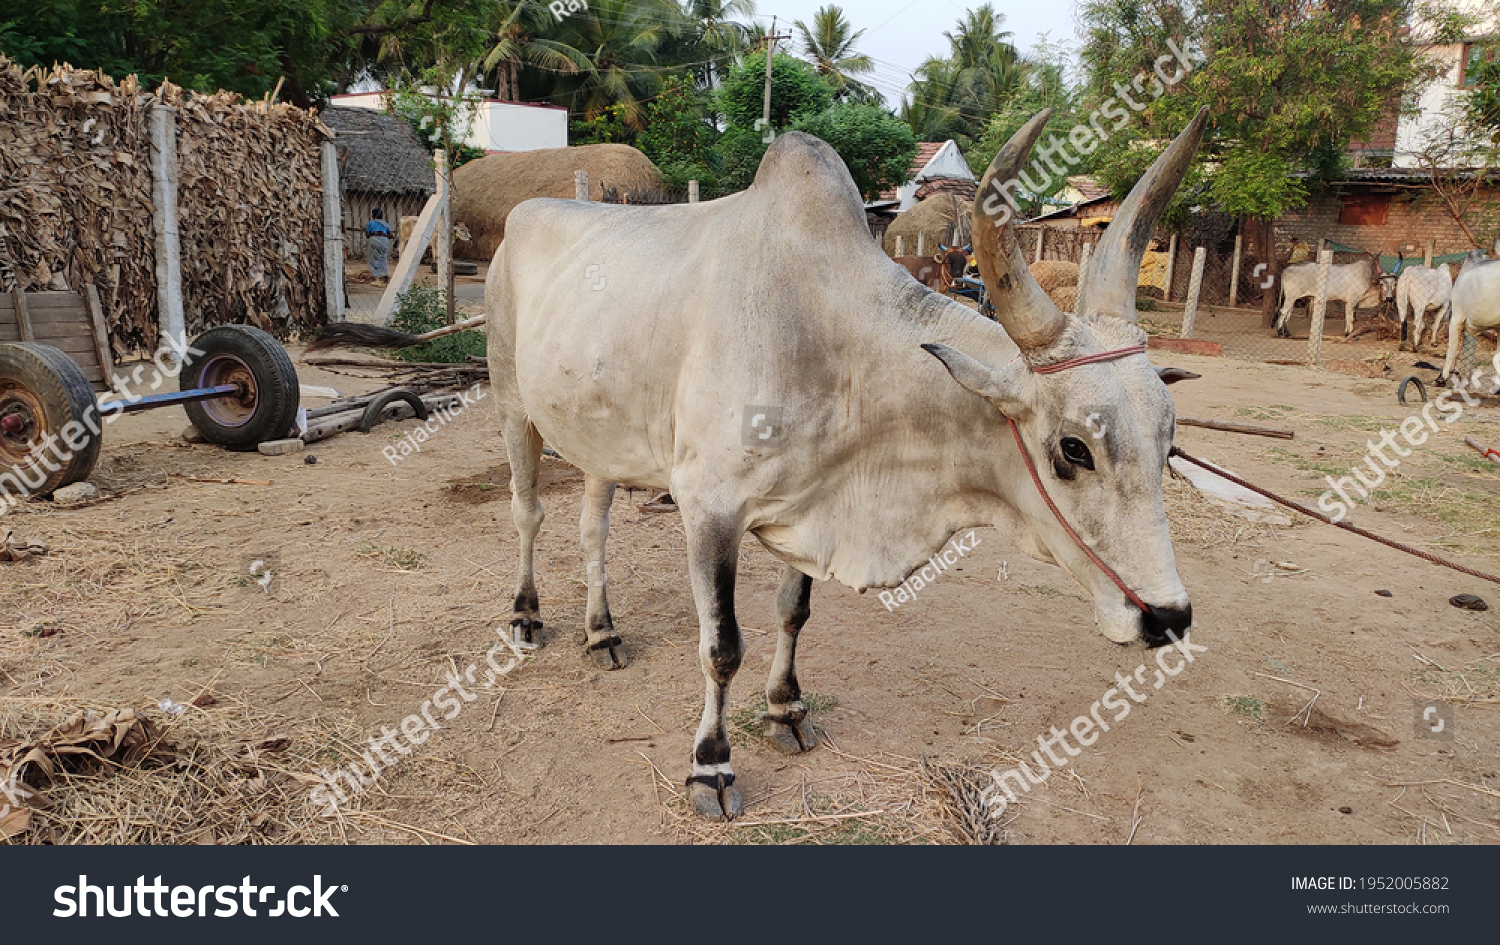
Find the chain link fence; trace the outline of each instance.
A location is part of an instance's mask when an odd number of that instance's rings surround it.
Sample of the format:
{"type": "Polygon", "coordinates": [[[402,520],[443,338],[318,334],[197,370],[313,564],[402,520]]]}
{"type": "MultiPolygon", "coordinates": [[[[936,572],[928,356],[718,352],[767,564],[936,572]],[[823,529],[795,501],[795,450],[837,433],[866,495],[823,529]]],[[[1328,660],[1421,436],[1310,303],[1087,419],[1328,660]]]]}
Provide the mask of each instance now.
{"type": "MultiPolygon", "coordinates": [[[[1296,248],[1279,273],[1244,253],[1239,239],[1201,246],[1173,237],[1146,252],[1138,281],[1137,306],[1140,325],[1151,335],[1211,342],[1223,356],[1274,363],[1315,365],[1373,378],[1405,376],[1428,366],[1442,368],[1449,346],[1449,322],[1446,309],[1428,309],[1422,317],[1422,337],[1415,340],[1415,317],[1401,324],[1396,313],[1397,259],[1377,257],[1332,244],[1296,248]],[[1434,318],[1444,316],[1434,344],[1434,318]],[[1283,299],[1282,285],[1292,297],[1290,305],[1283,299]]],[[[1050,284],[1071,274],[1037,264],[1052,261],[1076,264],[1083,273],[1100,236],[1092,231],[1020,226],[1019,237],[1027,258],[1059,306],[1070,311],[1077,290],[1050,284]]],[[[1465,334],[1454,369],[1466,374],[1491,361],[1497,347],[1494,334],[1476,339],[1465,334]]],[[[1457,275],[1460,266],[1444,257],[1432,261],[1457,275]]],[[[1423,264],[1422,259],[1408,259],[1406,268],[1423,264]]]]}

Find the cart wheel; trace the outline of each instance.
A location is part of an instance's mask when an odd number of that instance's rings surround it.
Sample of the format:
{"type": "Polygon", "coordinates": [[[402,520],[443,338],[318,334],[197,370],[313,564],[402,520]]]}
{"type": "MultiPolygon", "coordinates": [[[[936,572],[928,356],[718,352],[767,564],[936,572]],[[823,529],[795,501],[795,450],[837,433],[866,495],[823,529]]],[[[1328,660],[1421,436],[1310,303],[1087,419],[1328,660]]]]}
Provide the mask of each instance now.
{"type": "Polygon", "coordinates": [[[182,391],[232,384],[240,388],[237,395],[187,403],[184,407],[190,420],[207,442],[237,450],[252,450],[261,442],[283,438],[293,428],[300,399],[300,388],[295,369],[287,353],[272,336],[252,326],[229,325],[212,328],[192,341],[179,383],[182,391]]]}
{"type": "Polygon", "coordinates": [[[1398,387],[1398,401],[1402,406],[1407,405],[1406,397],[1408,385],[1415,384],[1418,392],[1421,396],[1421,400],[1423,403],[1427,402],[1427,396],[1426,389],[1422,381],[1417,377],[1413,375],[1402,379],[1398,387]]]}
{"type": "Polygon", "coordinates": [[[61,350],[50,345],[30,342],[0,345],[0,492],[46,496],[66,485],[86,479],[96,463],[100,451],[102,427],[93,389],[77,364],[61,350]]]}

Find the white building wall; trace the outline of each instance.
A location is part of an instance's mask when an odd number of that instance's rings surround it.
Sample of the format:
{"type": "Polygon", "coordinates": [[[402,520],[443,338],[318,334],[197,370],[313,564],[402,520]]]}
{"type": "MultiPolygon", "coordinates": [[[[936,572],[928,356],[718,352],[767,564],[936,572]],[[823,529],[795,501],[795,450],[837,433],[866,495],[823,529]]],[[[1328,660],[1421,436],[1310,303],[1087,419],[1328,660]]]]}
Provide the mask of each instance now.
{"type": "MultiPolygon", "coordinates": [[[[1393,165],[1399,167],[1416,167],[1421,165],[1416,154],[1428,146],[1434,130],[1442,126],[1464,92],[1458,85],[1461,75],[1464,44],[1421,45],[1421,53],[1440,68],[1439,75],[1420,91],[1417,114],[1400,116],[1398,121],[1393,165]]],[[[1476,15],[1489,7],[1489,0],[1449,0],[1444,7],[1476,15]]],[[[1500,29],[1500,19],[1492,16],[1475,26],[1469,39],[1494,36],[1500,29]]],[[[1419,44],[1432,35],[1432,26],[1419,20],[1413,28],[1413,38],[1419,44]]]]}
{"type": "MultiPolygon", "coordinates": [[[[564,147],[568,146],[567,109],[492,100],[486,100],[477,107],[469,136],[465,144],[490,152],[512,152],[564,147]]],[[[382,90],[331,96],[335,104],[345,107],[355,107],[386,111],[388,93],[382,90]]]]}

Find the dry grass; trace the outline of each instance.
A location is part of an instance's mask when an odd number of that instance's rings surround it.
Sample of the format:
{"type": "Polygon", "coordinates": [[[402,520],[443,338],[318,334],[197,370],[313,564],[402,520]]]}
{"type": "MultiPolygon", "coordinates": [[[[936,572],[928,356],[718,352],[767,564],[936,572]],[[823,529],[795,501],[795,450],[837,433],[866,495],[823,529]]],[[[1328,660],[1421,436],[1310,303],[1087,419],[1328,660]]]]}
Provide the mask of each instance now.
{"type": "Polygon", "coordinates": [[[1313,520],[1287,509],[1291,525],[1275,525],[1248,521],[1209,501],[1188,482],[1173,473],[1163,478],[1163,495],[1173,543],[1182,543],[1206,548],[1222,544],[1260,547],[1267,541],[1279,541],[1279,532],[1292,528],[1306,527],[1313,520]]]}
{"type": "Polygon", "coordinates": [[[321,818],[307,800],[307,790],[321,782],[307,771],[308,736],[285,736],[243,706],[188,707],[185,715],[65,704],[51,699],[0,698],[0,779],[26,789],[12,792],[25,805],[0,816],[0,832],[9,844],[297,844],[341,842],[345,835],[338,822],[321,818]]]}

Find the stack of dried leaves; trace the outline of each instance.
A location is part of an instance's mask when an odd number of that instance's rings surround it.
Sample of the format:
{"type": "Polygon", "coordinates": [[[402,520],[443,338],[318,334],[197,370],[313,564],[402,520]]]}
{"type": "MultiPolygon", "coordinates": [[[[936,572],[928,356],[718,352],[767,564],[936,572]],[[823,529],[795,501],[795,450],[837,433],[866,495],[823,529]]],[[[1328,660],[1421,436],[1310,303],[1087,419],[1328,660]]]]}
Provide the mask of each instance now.
{"type": "Polygon", "coordinates": [[[281,335],[307,333],[323,320],[321,145],[329,133],[314,113],[283,104],[243,101],[233,94],[200,95],[166,83],[154,93],[141,88],[133,76],[117,82],[104,74],[66,66],[23,69],[0,55],[0,291],[80,290],[89,283],[97,286],[117,357],[136,349],[156,349],[158,314],[150,116],[158,103],[176,108],[179,183],[177,195],[184,305],[190,336],[219,323],[249,323],[281,335]]]}
{"type": "Polygon", "coordinates": [[[66,67],[24,70],[0,55],[0,291],[79,290],[90,282],[97,287],[117,354],[137,346],[154,348],[156,341],[156,298],[149,116],[155,98],[131,77],[117,83],[104,74],[66,67]]]}
{"type": "Polygon", "coordinates": [[[56,703],[24,703],[18,712],[11,701],[0,736],[0,841],[25,844],[324,843],[337,840],[336,825],[320,820],[306,800],[308,787],[318,779],[286,769],[276,763],[292,742],[287,736],[262,734],[253,720],[229,711],[203,712],[179,706],[192,713],[158,725],[134,709],[77,711],[49,729],[42,720],[56,712],[56,703]]]}
{"type": "Polygon", "coordinates": [[[309,334],[323,321],[323,221],[320,147],[330,132],[313,113],[285,104],[241,101],[236,94],[198,95],[168,84],[159,91],[163,102],[177,110],[179,177],[178,202],[181,239],[184,307],[190,336],[216,324],[248,323],[281,336],[309,334]]]}

